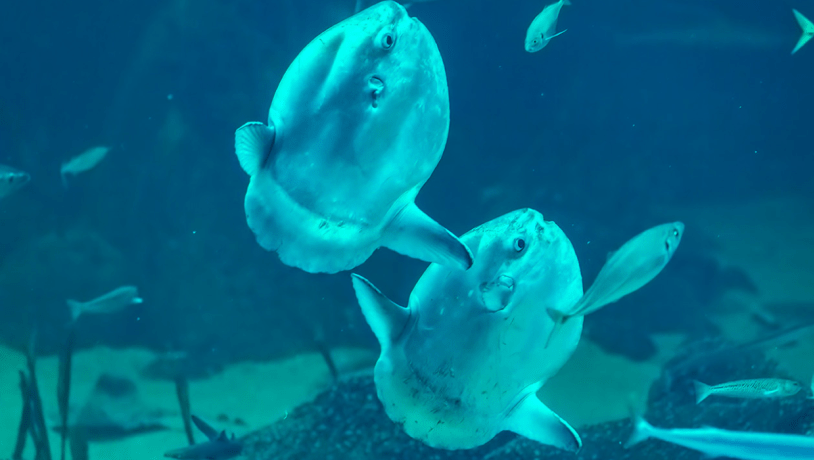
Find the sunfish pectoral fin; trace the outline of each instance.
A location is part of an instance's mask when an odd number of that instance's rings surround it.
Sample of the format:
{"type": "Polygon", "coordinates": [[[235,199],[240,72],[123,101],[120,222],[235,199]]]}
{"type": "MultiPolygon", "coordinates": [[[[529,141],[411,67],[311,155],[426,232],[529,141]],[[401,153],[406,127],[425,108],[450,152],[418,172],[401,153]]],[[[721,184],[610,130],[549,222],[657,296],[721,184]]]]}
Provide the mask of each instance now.
{"type": "Polygon", "coordinates": [[[541,402],[534,394],[530,394],[519,403],[511,412],[506,421],[504,429],[518,434],[538,442],[572,452],[577,452],[582,446],[581,439],[575,430],[566,422],[541,402]]]}
{"type": "Polygon", "coordinates": [[[554,323],[552,327],[551,332],[548,337],[545,347],[548,348],[551,342],[552,338],[556,335],[563,325],[570,317],[559,311],[558,310],[549,308],[547,311],[548,314],[554,323]]]}
{"type": "Polygon", "coordinates": [[[250,176],[254,176],[266,162],[270,154],[275,141],[276,132],[273,126],[267,126],[259,122],[248,122],[236,130],[235,135],[235,151],[242,169],[250,176]]]}
{"type": "Polygon", "coordinates": [[[802,34],[797,43],[791,54],[794,54],[801,48],[809,41],[814,37],[814,23],[799,12],[795,9],[792,10],[802,30],[802,34]]]}
{"type": "Polygon", "coordinates": [[[383,349],[391,344],[396,337],[401,333],[408,322],[410,317],[410,310],[393,302],[383,294],[368,280],[356,274],[352,274],[352,284],[364,316],[383,349]]]}
{"type": "Polygon", "coordinates": [[[196,427],[210,440],[218,439],[219,434],[214,428],[201,419],[195,415],[191,415],[191,418],[196,427]]]}
{"type": "Polygon", "coordinates": [[[465,270],[471,267],[474,258],[469,248],[448,230],[433,220],[411,202],[392,221],[386,231],[383,245],[403,255],[429,262],[444,265],[453,265],[465,270]]]}

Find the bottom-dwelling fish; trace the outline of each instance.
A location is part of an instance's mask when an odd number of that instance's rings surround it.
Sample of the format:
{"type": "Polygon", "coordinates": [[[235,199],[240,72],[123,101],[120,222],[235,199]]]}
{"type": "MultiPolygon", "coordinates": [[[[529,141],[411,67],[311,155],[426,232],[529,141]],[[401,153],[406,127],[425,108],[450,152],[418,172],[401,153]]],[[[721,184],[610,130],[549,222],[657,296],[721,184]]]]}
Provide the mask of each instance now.
{"type": "Polygon", "coordinates": [[[219,433],[212,427],[196,416],[192,415],[192,420],[201,432],[207,436],[208,441],[190,446],[170,451],[164,453],[164,457],[177,459],[198,460],[226,460],[240,455],[242,451],[242,444],[236,440],[233,433],[231,438],[227,437],[225,430],[219,433]]]}
{"type": "Polygon", "coordinates": [[[779,398],[792,396],[798,393],[802,387],[798,382],[782,379],[766,378],[768,379],[760,379],[742,380],[725,383],[713,386],[708,385],[698,381],[693,381],[696,394],[696,402],[700,403],[708,397],[712,395],[734,398],[750,399],[779,398]]]}
{"type": "Polygon", "coordinates": [[[725,457],[746,460],[814,460],[814,438],[801,435],[732,431],[714,428],[686,429],[666,429],[654,427],[641,417],[637,417],[634,422],[634,431],[624,447],[628,448],[649,438],[654,438],[701,452],[709,458],[725,457]]]}

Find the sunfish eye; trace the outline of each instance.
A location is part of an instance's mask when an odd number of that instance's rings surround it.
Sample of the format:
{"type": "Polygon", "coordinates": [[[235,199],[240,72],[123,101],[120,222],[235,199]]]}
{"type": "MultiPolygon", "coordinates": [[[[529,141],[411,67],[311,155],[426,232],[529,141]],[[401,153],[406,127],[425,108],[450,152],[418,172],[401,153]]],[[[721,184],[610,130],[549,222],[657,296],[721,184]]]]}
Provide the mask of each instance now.
{"type": "Polygon", "coordinates": [[[384,49],[388,49],[392,48],[395,42],[395,38],[393,34],[391,33],[386,33],[382,36],[381,41],[381,45],[384,49]]]}
{"type": "Polygon", "coordinates": [[[516,238],[513,245],[515,251],[518,252],[522,252],[526,245],[526,244],[525,240],[521,238],[516,238]]]}
{"type": "Polygon", "coordinates": [[[678,237],[679,236],[679,232],[678,229],[674,229],[673,231],[673,235],[674,237],[678,237]]]}

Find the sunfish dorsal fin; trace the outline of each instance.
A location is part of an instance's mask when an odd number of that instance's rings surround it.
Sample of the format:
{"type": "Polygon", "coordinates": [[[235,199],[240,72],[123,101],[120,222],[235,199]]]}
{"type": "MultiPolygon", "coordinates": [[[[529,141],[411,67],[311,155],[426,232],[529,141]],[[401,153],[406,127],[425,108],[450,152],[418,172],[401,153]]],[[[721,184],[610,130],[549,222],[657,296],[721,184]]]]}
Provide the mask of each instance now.
{"type": "Polygon", "coordinates": [[[468,247],[449,231],[428,216],[412,202],[400,211],[390,224],[386,232],[383,245],[394,251],[407,256],[428,262],[459,267],[464,270],[470,268],[473,262],[473,256],[468,247]]]}
{"type": "Polygon", "coordinates": [[[814,37],[814,23],[804,16],[798,11],[796,9],[792,9],[793,12],[802,30],[802,34],[797,43],[791,54],[794,54],[801,48],[809,41],[814,37]]]}
{"type": "Polygon", "coordinates": [[[572,452],[578,452],[582,445],[581,439],[575,430],[566,422],[541,402],[534,393],[531,393],[513,408],[509,415],[503,428],[538,442],[572,452]]]}
{"type": "Polygon", "coordinates": [[[275,141],[276,135],[276,131],[273,126],[267,126],[259,122],[248,122],[236,130],[235,135],[235,151],[242,169],[250,176],[254,176],[267,161],[275,141]]]}
{"type": "Polygon", "coordinates": [[[359,303],[366,320],[383,349],[389,346],[393,341],[404,329],[410,319],[410,310],[391,301],[366,279],[356,274],[352,274],[352,283],[359,303]]]}
{"type": "Polygon", "coordinates": [[[196,427],[210,440],[214,440],[218,438],[218,432],[211,426],[195,415],[191,415],[191,418],[196,427]]]}

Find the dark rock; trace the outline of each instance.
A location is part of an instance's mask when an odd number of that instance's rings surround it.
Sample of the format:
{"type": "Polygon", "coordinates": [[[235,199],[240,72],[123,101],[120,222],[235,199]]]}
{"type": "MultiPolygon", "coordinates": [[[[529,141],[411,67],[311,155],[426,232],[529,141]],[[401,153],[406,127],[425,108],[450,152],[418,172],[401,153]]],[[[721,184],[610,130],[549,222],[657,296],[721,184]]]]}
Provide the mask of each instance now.
{"type": "MultiPolygon", "coordinates": [[[[698,460],[701,453],[656,440],[643,442],[629,449],[622,447],[631,431],[630,420],[622,420],[590,426],[579,430],[584,446],[577,455],[558,450],[510,433],[502,433],[484,446],[470,450],[446,451],[431,448],[408,437],[401,428],[387,418],[377,398],[372,376],[357,376],[344,379],[320,395],[315,400],[296,409],[284,419],[245,437],[244,457],[253,460],[347,460],[406,459],[437,460],[500,459],[593,460],[604,458],[619,460],[653,459],[698,460]]],[[[785,377],[774,362],[766,360],[757,352],[745,352],[728,357],[727,362],[685,368],[680,375],[663,375],[650,389],[646,417],[656,427],[700,427],[706,425],[735,430],[794,433],[804,434],[811,429],[814,422],[814,402],[805,400],[803,395],[777,400],[732,400],[713,398],[699,405],[695,404],[691,383],[694,378],[713,383],[746,378],[769,377],[785,377]]],[[[700,343],[687,349],[687,355],[705,350],[709,343],[700,343]]]]}

